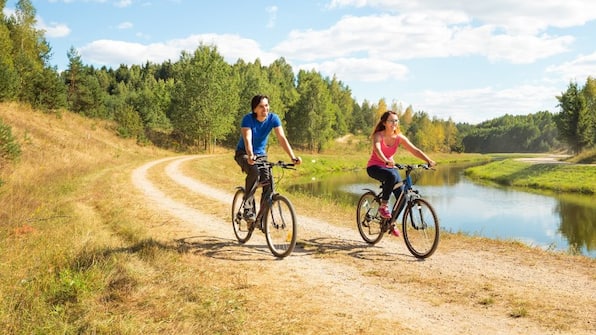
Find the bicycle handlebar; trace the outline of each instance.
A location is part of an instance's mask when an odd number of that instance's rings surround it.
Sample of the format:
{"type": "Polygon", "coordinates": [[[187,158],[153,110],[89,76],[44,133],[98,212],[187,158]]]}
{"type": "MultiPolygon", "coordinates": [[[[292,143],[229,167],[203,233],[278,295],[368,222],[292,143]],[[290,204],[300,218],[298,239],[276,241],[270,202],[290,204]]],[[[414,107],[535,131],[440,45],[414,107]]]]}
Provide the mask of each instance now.
{"type": "Polygon", "coordinates": [[[283,161],[280,160],[276,162],[259,160],[257,159],[255,162],[256,165],[267,165],[271,167],[275,167],[276,166],[286,169],[291,169],[295,170],[295,164],[293,163],[287,163],[283,161]]]}
{"type": "Polygon", "coordinates": [[[267,162],[273,166],[278,166],[285,169],[295,169],[295,164],[293,163],[286,163],[280,160],[281,161],[279,161],[275,163],[271,162],[267,162]]]}
{"type": "Polygon", "coordinates": [[[405,170],[403,169],[411,170],[415,169],[420,168],[427,170],[429,170],[434,169],[427,164],[395,164],[394,167],[400,170],[405,170]]]}

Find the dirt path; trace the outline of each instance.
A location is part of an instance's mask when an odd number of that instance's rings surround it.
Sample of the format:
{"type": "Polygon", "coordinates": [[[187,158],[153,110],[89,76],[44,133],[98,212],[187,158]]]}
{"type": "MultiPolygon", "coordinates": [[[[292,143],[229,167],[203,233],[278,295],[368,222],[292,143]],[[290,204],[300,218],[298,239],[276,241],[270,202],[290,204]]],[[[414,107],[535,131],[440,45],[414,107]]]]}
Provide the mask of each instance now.
{"type": "Polygon", "coordinates": [[[549,254],[514,244],[486,242],[467,243],[457,239],[444,239],[437,252],[429,260],[419,261],[409,255],[401,239],[386,237],[377,246],[371,247],[361,241],[356,230],[333,226],[313,216],[299,215],[300,244],[291,256],[280,262],[270,255],[262,234],[256,233],[246,245],[239,245],[232,240],[233,234],[225,215],[214,215],[176,199],[150,178],[150,171],[160,170],[181,189],[228,206],[233,194],[209,186],[181,173],[181,166],[191,160],[200,159],[200,156],[181,156],[150,162],[136,169],[132,176],[132,182],[143,195],[148,206],[194,225],[200,238],[226,241],[218,251],[203,251],[232,267],[248,263],[255,270],[246,274],[248,281],[257,287],[282,278],[286,284],[272,291],[263,289],[262,294],[273,297],[271,304],[301,300],[309,301],[303,308],[317,311],[319,330],[313,325],[305,326],[305,334],[316,333],[368,334],[370,329],[388,333],[423,334],[596,334],[596,277],[593,259],[549,254]]]}

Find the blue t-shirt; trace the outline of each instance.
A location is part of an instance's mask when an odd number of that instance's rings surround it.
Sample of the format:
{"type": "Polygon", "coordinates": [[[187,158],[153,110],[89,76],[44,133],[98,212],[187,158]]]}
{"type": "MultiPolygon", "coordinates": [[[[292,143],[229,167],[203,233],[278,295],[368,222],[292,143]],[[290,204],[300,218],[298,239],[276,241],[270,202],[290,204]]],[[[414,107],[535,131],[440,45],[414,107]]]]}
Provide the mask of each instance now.
{"type": "MultiPolygon", "coordinates": [[[[267,117],[263,122],[259,122],[252,112],[243,116],[241,123],[241,128],[250,128],[252,132],[252,142],[253,150],[255,155],[266,155],[266,148],[268,137],[272,129],[281,126],[281,121],[278,115],[270,112],[267,117]]],[[[237,147],[237,150],[247,151],[241,134],[237,147]]]]}

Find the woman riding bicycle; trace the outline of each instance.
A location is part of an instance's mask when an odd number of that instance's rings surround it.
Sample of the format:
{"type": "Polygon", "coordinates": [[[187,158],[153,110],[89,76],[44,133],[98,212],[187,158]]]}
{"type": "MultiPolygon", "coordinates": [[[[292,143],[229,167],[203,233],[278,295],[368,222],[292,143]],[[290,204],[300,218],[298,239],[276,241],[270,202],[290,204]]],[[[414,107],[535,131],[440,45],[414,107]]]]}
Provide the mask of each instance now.
{"type": "MultiPolygon", "coordinates": [[[[391,213],[388,207],[388,202],[392,192],[398,200],[404,186],[393,188],[397,183],[401,182],[401,177],[397,170],[394,168],[395,164],[393,157],[400,145],[416,157],[427,162],[430,167],[436,166],[436,162],[431,159],[421,150],[411,143],[409,139],[399,131],[399,119],[397,113],[393,111],[388,111],[383,114],[373,130],[372,137],[372,152],[369,160],[367,164],[367,172],[370,177],[382,182],[383,188],[382,187],[381,205],[379,208],[379,212],[383,218],[391,218],[391,213]]],[[[392,233],[398,237],[399,233],[395,227],[392,233]]]]}

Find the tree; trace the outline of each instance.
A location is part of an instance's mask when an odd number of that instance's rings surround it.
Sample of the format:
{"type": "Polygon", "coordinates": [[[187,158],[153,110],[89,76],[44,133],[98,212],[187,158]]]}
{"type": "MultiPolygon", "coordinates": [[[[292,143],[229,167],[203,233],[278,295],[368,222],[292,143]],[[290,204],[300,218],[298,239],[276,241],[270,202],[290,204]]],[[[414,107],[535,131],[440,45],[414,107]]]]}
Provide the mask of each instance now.
{"type": "MultiPolygon", "coordinates": [[[[236,103],[239,108],[234,114],[233,123],[235,127],[239,127],[242,118],[246,113],[250,112],[250,102],[253,96],[260,94],[268,95],[270,98],[270,106],[272,110],[279,114],[278,108],[279,98],[271,96],[269,80],[269,75],[261,64],[259,58],[253,63],[247,63],[240,59],[233,67],[233,77],[237,78],[238,88],[237,101],[236,103]]],[[[226,142],[231,145],[237,144],[239,134],[231,132],[227,137],[226,142]]]]}
{"type": "Polygon", "coordinates": [[[138,113],[134,110],[132,106],[128,105],[123,105],[115,111],[115,120],[118,124],[117,129],[118,135],[124,138],[135,138],[138,140],[143,140],[144,136],[143,127],[142,121],[138,113]]]}
{"type": "Polygon", "coordinates": [[[578,88],[577,83],[571,82],[568,87],[567,91],[556,97],[559,101],[560,113],[555,116],[555,120],[558,129],[559,135],[563,141],[570,145],[574,152],[577,153],[581,152],[585,142],[582,139],[582,134],[579,133],[580,115],[585,113],[585,99],[578,88]]]}
{"type": "Polygon", "coordinates": [[[67,103],[70,110],[90,117],[96,117],[107,118],[108,116],[106,105],[104,102],[106,93],[101,87],[99,79],[104,77],[95,72],[102,73],[102,71],[96,71],[91,67],[84,65],[77,50],[71,47],[67,54],[69,62],[68,68],[62,74],[63,79],[67,89],[67,103]]]}
{"type": "Polygon", "coordinates": [[[365,117],[360,106],[357,102],[353,101],[353,106],[352,111],[353,109],[352,121],[350,125],[349,131],[354,134],[358,134],[363,132],[365,123],[366,125],[365,117]]]}
{"type": "Polygon", "coordinates": [[[581,93],[584,98],[585,105],[584,111],[580,115],[578,122],[579,133],[581,134],[581,142],[590,147],[596,145],[596,78],[588,77],[581,93]]]}
{"type": "Polygon", "coordinates": [[[433,131],[434,127],[427,113],[421,111],[414,114],[413,117],[412,123],[408,131],[407,136],[417,147],[424,151],[434,151],[434,144],[432,139],[433,135],[433,131]]]}
{"type": "Polygon", "coordinates": [[[334,109],[335,119],[333,128],[335,133],[335,137],[344,135],[348,132],[350,123],[352,123],[353,113],[353,101],[350,89],[346,86],[334,76],[332,80],[328,84],[330,94],[334,109]]]}
{"type": "Polygon", "coordinates": [[[35,9],[29,0],[18,0],[14,16],[7,20],[7,25],[11,35],[12,45],[12,55],[15,69],[18,74],[16,92],[19,100],[35,104],[38,95],[42,93],[37,90],[40,86],[36,79],[39,75],[43,76],[43,72],[49,59],[51,49],[45,39],[42,31],[35,28],[37,23],[35,9]]]}
{"type": "Polygon", "coordinates": [[[31,103],[33,107],[47,111],[54,111],[67,106],[66,95],[66,90],[64,84],[59,75],[56,69],[46,67],[33,78],[33,83],[32,88],[36,93],[33,100],[31,103]]]}
{"type": "Polygon", "coordinates": [[[380,98],[382,99],[379,99],[378,104],[376,109],[375,118],[375,124],[388,109],[387,103],[386,102],[384,98],[380,98]]]}
{"type": "Polygon", "coordinates": [[[353,101],[353,113],[352,124],[350,128],[352,133],[357,134],[362,133],[360,134],[370,135],[375,122],[375,118],[376,116],[373,110],[373,105],[372,107],[368,100],[364,100],[361,106],[355,101],[353,101]]]}
{"type": "Polygon", "coordinates": [[[20,156],[21,152],[20,146],[14,137],[11,130],[10,126],[4,124],[0,118],[0,171],[7,161],[14,160],[20,156]]]}
{"type": "Polygon", "coordinates": [[[458,143],[458,131],[455,122],[450,118],[444,123],[445,135],[445,141],[443,151],[448,152],[460,152],[464,150],[458,143]]]}
{"type": "Polygon", "coordinates": [[[179,135],[181,140],[190,145],[200,145],[207,150],[211,150],[218,139],[223,138],[237,128],[233,121],[238,107],[238,91],[237,84],[232,75],[232,67],[226,63],[215,47],[200,45],[193,55],[183,52],[177,68],[176,76],[178,80],[173,91],[170,116],[175,133],[179,135]]]}
{"type": "Polygon", "coordinates": [[[145,128],[153,130],[166,131],[170,131],[172,127],[170,121],[166,116],[166,112],[170,105],[171,101],[171,92],[174,86],[174,81],[171,79],[166,81],[162,80],[156,81],[151,77],[147,77],[144,86],[131,99],[131,103],[141,118],[145,128]]]}
{"type": "Polygon", "coordinates": [[[308,150],[320,152],[333,137],[334,133],[333,130],[335,117],[328,88],[320,74],[313,71],[308,72],[301,69],[298,75],[298,84],[297,88],[300,98],[291,109],[286,118],[287,122],[288,134],[292,140],[308,150]]]}
{"type": "Polygon", "coordinates": [[[413,121],[414,113],[413,107],[410,104],[400,116],[400,129],[404,134],[408,133],[408,131],[413,121]]]}
{"type": "Polygon", "coordinates": [[[295,83],[296,82],[293,69],[285,60],[284,58],[279,58],[269,65],[267,72],[268,72],[269,85],[275,90],[277,96],[272,96],[275,108],[274,110],[283,120],[292,105],[294,105],[299,98],[295,83]]]}
{"type": "Polygon", "coordinates": [[[18,74],[14,66],[13,57],[13,45],[6,19],[3,12],[5,1],[0,1],[0,101],[7,101],[15,98],[16,94],[18,79],[18,74]]]}

